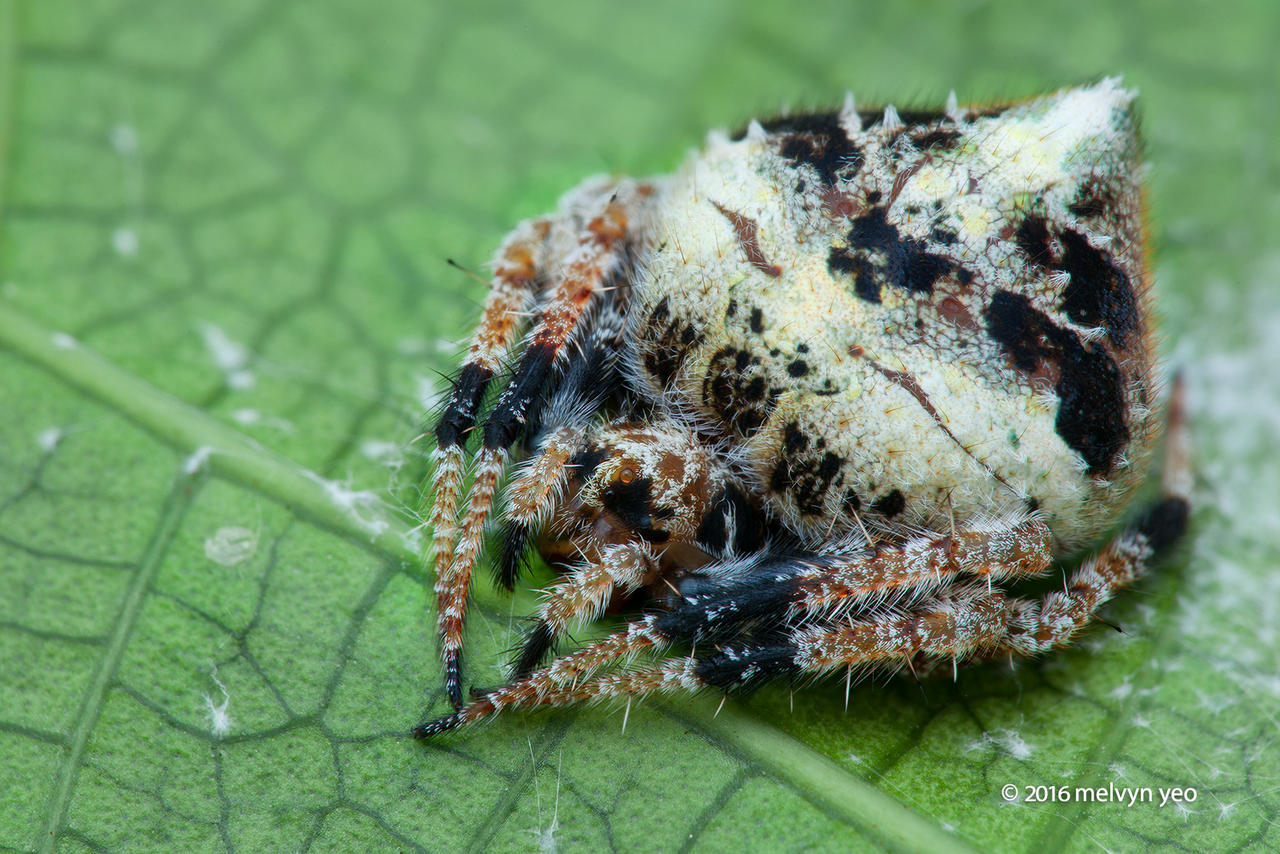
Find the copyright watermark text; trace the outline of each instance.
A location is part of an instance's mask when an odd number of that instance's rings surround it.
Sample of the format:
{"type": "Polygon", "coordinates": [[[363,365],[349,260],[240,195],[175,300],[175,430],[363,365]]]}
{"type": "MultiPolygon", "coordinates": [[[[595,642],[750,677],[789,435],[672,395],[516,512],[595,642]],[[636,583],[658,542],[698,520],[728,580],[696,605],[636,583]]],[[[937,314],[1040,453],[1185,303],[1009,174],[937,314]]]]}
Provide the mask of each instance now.
{"type": "Polygon", "coordinates": [[[1038,803],[1117,803],[1129,808],[1140,804],[1150,804],[1160,807],[1176,804],[1192,804],[1198,799],[1198,791],[1193,787],[1149,787],[1117,786],[1112,782],[1104,786],[1032,785],[1020,785],[1009,783],[1002,786],[1000,791],[1002,799],[1007,802],[1038,803]]]}

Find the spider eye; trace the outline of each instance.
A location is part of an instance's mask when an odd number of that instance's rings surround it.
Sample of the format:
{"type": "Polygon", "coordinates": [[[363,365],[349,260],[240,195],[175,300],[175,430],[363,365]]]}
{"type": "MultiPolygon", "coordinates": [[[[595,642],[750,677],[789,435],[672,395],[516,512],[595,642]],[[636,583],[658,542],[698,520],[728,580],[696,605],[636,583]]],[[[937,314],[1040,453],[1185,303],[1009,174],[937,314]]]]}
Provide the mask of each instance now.
{"type": "Polygon", "coordinates": [[[623,484],[630,484],[635,480],[636,476],[635,470],[632,467],[628,466],[620,470],[617,475],[617,480],[623,484]]]}

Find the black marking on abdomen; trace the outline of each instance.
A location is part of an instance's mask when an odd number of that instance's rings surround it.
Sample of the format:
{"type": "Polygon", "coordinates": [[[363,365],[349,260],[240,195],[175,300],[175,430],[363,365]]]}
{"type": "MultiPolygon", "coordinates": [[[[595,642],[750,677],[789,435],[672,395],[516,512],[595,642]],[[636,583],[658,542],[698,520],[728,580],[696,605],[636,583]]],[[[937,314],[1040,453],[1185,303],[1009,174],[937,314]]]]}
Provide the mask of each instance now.
{"type": "Polygon", "coordinates": [[[866,302],[881,303],[880,284],[870,263],[864,259],[851,255],[846,247],[832,247],[828,260],[828,268],[832,275],[843,274],[851,274],[854,278],[855,294],[866,302]]]}
{"type": "Polygon", "coordinates": [[[877,498],[872,504],[870,509],[875,512],[888,518],[893,518],[902,512],[905,508],[905,499],[901,491],[896,488],[877,498]]]}
{"type": "Polygon", "coordinates": [[[725,347],[718,351],[710,361],[703,384],[702,402],[743,437],[750,437],[763,425],[775,407],[782,390],[768,385],[760,359],[743,350],[732,347],[725,347]]]}
{"type": "Polygon", "coordinates": [[[1092,247],[1085,236],[1073,230],[1063,230],[1059,236],[1064,248],[1063,257],[1058,268],[1070,274],[1070,280],[1062,295],[1061,307],[1074,322],[1089,326],[1104,326],[1108,330],[1111,341],[1118,347],[1124,347],[1129,336],[1139,328],[1139,316],[1136,295],[1127,274],[1117,265],[1109,252],[1092,247]]]}
{"type": "Polygon", "coordinates": [[[936,282],[957,268],[954,260],[944,255],[929,252],[925,241],[911,237],[902,237],[896,226],[887,221],[887,207],[877,207],[854,219],[844,247],[832,247],[828,259],[828,267],[832,274],[853,274],[855,281],[855,293],[866,301],[881,302],[880,289],[884,283],[915,293],[931,294],[936,282]]]}
{"type": "Polygon", "coordinates": [[[1068,209],[1074,216],[1084,219],[1097,219],[1110,212],[1115,213],[1117,208],[1114,188],[1094,178],[1090,178],[1082,185],[1073,201],[1068,205],[1068,209]]]}
{"type": "Polygon", "coordinates": [[[643,353],[644,368],[657,380],[658,385],[665,388],[669,385],[691,351],[702,344],[705,337],[702,332],[691,323],[671,316],[668,298],[664,296],[650,312],[647,320],[640,328],[640,349],[643,353]]]}
{"type": "Polygon", "coordinates": [[[946,151],[954,149],[958,145],[962,135],[959,130],[952,128],[938,128],[914,135],[910,139],[916,148],[922,152],[931,151],[946,151]]]}
{"type": "Polygon", "coordinates": [[[1047,315],[1033,307],[1027,296],[998,289],[984,313],[988,332],[1004,349],[1016,369],[1034,375],[1047,362],[1057,375],[1055,390],[1061,402],[1054,427],[1064,441],[1084,459],[1091,475],[1104,475],[1110,471],[1130,435],[1126,422],[1122,375],[1114,359],[1095,344],[1084,345],[1074,332],[1055,325],[1047,315]]]}
{"type": "Polygon", "coordinates": [[[1137,330],[1140,324],[1136,295],[1128,276],[1115,261],[1110,252],[1093,247],[1082,233],[1071,229],[1061,229],[1055,234],[1063,249],[1059,258],[1053,250],[1053,238],[1045,218],[1037,215],[1027,215],[1015,231],[1015,242],[1034,267],[1053,270],[1069,274],[1069,281],[1062,293],[1060,307],[1073,322],[1085,326],[1104,326],[1108,331],[1110,339],[1117,347],[1125,347],[1129,336],[1137,330]]]}
{"type": "Polygon", "coordinates": [[[862,500],[853,489],[846,489],[843,500],[845,511],[854,514],[858,513],[861,509],[862,505],[862,500]]]}
{"type": "MultiPolygon", "coordinates": [[[[798,167],[806,165],[812,167],[818,174],[822,182],[829,186],[835,185],[839,179],[848,180],[856,176],[863,162],[863,156],[859,148],[853,144],[840,121],[838,111],[823,112],[777,117],[760,123],[765,131],[778,137],[779,155],[798,167]]],[[[746,137],[744,129],[731,137],[736,140],[746,137]]]]}
{"type": "Polygon", "coordinates": [[[1033,265],[1040,267],[1047,267],[1053,260],[1053,254],[1051,250],[1051,236],[1045,218],[1037,215],[1027,215],[1015,232],[1015,241],[1020,250],[1025,254],[1033,265]]]}
{"type": "Polygon", "coordinates": [[[810,440],[797,423],[793,421],[785,425],[783,432],[783,443],[778,460],[770,476],[770,488],[774,493],[790,495],[801,515],[818,515],[823,513],[826,494],[838,480],[844,460],[832,451],[822,452],[826,443],[820,439],[815,450],[810,450],[810,440]]]}

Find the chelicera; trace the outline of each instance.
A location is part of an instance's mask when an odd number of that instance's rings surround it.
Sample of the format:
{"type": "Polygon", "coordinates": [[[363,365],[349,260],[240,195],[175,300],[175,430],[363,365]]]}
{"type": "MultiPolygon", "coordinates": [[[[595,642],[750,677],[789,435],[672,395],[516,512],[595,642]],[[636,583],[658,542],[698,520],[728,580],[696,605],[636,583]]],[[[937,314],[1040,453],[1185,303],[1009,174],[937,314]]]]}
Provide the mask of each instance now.
{"type": "Polygon", "coordinates": [[[1190,481],[1186,431],[1178,392],[1163,416],[1144,251],[1139,148],[1130,92],[1111,79],[1005,107],[912,113],[842,109],[753,122],[738,135],[717,134],[675,174],[647,180],[598,177],[566,194],[556,213],[519,224],[499,249],[484,312],[435,433],[431,543],[446,689],[455,711],[415,729],[428,737],[506,710],[709,688],[728,691],[771,679],[1037,655],[1067,644],[1186,527],[1190,481]],[[494,559],[499,581],[512,587],[535,545],[557,570],[505,685],[464,696],[461,656],[468,589],[493,515],[502,534],[494,559]],[[570,651],[559,650],[568,629],[627,597],[641,612],[611,636],[570,651]],[[1134,495],[1166,423],[1163,495],[1105,542],[1134,495]],[[1055,593],[1019,596],[1016,586],[1086,548],[1093,551],[1055,593]],[[485,392],[497,376],[504,386],[486,409],[485,392]]]}

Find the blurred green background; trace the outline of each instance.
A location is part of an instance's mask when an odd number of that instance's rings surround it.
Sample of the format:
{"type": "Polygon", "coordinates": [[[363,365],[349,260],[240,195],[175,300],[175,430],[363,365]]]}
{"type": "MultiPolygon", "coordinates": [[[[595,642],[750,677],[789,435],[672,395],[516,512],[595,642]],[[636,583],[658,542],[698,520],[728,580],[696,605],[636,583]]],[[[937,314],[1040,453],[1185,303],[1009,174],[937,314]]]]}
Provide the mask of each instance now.
{"type": "MultiPolygon", "coordinates": [[[[457,4],[342,0],[0,0],[0,850],[840,851],[889,845],[904,850],[1274,850],[1280,846],[1280,612],[1276,438],[1280,425],[1280,191],[1280,13],[1272,2],[648,3],[457,4]],[[483,289],[443,259],[481,268],[503,233],[593,172],[665,173],[710,129],[779,110],[836,103],[851,88],[861,103],[939,104],[953,87],[962,102],[1018,98],[1111,74],[1140,89],[1150,160],[1151,244],[1169,354],[1189,378],[1201,482],[1192,543],[1106,612],[1125,632],[1092,631],[1079,647],[1041,663],[971,669],[952,682],[862,684],[845,710],[841,683],[766,690],[713,716],[717,698],[639,704],[622,733],[620,708],[517,715],[425,748],[403,738],[428,705],[441,709],[427,573],[415,564],[407,510],[423,460],[407,450],[472,324],[483,289]],[[1180,806],[1002,802],[1001,785],[1194,786],[1197,800],[1180,806]]],[[[500,596],[481,578],[469,638],[471,680],[492,684],[534,595],[500,596]]]]}

